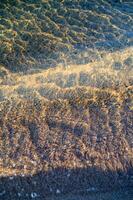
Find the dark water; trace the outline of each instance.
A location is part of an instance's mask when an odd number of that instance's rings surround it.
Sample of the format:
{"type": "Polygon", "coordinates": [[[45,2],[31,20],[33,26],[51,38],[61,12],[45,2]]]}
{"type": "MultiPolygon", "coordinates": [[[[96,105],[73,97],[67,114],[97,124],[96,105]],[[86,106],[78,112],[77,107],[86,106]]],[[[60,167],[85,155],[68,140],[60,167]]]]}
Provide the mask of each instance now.
{"type": "Polygon", "coordinates": [[[98,193],[94,194],[82,195],[68,195],[60,197],[59,196],[57,197],[50,198],[47,200],[58,200],[56,199],[61,200],[132,200],[133,198],[133,194],[132,190],[128,190],[130,191],[118,191],[112,192],[98,193]]]}

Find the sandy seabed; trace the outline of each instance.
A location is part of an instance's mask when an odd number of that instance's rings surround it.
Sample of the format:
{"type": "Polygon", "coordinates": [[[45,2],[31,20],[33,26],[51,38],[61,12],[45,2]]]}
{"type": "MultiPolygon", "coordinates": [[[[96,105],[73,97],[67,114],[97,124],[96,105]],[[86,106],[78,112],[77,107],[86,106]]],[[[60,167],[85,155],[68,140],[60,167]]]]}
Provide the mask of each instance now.
{"type": "Polygon", "coordinates": [[[82,1],[78,0],[70,1],[66,0],[62,1],[43,0],[35,1],[7,1],[0,2],[0,198],[7,200],[10,199],[47,199],[49,198],[66,200],[71,199],[83,200],[90,199],[128,200],[132,199],[133,195],[130,189],[133,185],[133,49],[132,45],[133,27],[133,2],[107,1],[102,0],[96,1],[82,1]],[[112,192],[115,189],[120,189],[120,192],[105,193],[109,188],[112,192]],[[84,195],[74,195],[84,191],[84,195]],[[64,197],[63,194],[72,194],[64,197]],[[85,195],[87,191],[89,194],[85,195]]]}

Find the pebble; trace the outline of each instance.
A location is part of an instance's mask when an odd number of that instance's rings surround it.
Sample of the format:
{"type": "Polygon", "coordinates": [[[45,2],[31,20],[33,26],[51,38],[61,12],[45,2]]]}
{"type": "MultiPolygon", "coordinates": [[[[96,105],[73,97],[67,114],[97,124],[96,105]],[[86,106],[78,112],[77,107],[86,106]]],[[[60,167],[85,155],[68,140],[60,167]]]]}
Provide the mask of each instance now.
{"type": "Polygon", "coordinates": [[[37,193],[33,192],[32,194],[31,192],[31,198],[36,198],[38,196],[37,193]]]}
{"type": "Polygon", "coordinates": [[[9,177],[10,180],[13,180],[15,178],[13,177],[9,177]]]}
{"type": "Polygon", "coordinates": [[[56,191],[56,194],[60,194],[61,192],[58,188],[56,191]]]}
{"type": "Polygon", "coordinates": [[[91,187],[87,189],[87,192],[97,191],[98,190],[94,187],[91,187]]]}
{"type": "Polygon", "coordinates": [[[21,193],[18,193],[19,198],[21,195],[21,193]]]}
{"type": "Polygon", "coordinates": [[[16,165],[14,162],[12,166],[15,167],[16,165]]]}

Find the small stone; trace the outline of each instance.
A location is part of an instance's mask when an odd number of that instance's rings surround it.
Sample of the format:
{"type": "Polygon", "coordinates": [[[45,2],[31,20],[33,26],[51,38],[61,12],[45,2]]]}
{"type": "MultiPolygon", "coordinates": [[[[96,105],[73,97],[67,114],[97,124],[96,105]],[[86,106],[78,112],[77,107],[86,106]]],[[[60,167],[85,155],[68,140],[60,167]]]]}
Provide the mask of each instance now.
{"type": "Polygon", "coordinates": [[[91,187],[87,189],[87,192],[97,191],[98,190],[94,187],[91,187]]]}
{"type": "Polygon", "coordinates": [[[58,188],[56,191],[56,194],[60,194],[61,192],[58,188]]]}
{"type": "Polygon", "coordinates": [[[15,178],[13,177],[9,177],[10,180],[13,180],[15,178]]]}
{"type": "Polygon", "coordinates": [[[31,198],[36,198],[38,196],[37,193],[33,192],[32,194],[31,192],[31,198]]]}
{"type": "Polygon", "coordinates": [[[19,198],[21,195],[21,193],[18,193],[19,198]]]}
{"type": "Polygon", "coordinates": [[[24,175],[26,174],[21,174],[22,177],[26,176],[24,175]]]}

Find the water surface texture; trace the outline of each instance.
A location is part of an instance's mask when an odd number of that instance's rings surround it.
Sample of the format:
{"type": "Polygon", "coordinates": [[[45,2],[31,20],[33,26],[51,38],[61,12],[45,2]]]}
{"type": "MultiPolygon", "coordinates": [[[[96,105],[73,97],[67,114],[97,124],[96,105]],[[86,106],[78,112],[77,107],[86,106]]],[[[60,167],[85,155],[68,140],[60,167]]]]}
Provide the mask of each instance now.
{"type": "Polygon", "coordinates": [[[1,53],[0,60],[6,67],[12,71],[20,71],[29,70],[32,68],[46,68],[53,67],[60,63],[66,65],[69,63],[84,64],[100,58],[100,52],[113,52],[117,50],[121,51],[121,50],[133,46],[133,1],[107,0],[94,0],[90,1],[82,0],[76,0],[72,1],[68,0],[60,1],[62,0],[51,0],[25,1],[12,0],[14,1],[3,0],[0,4],[1,5],[0,12],[0,40],[1,44],[0,51],[1,53]]]}
{"type": "Polygon", "coordinates": [[[62,200],[107,200],[129,200],[133,199],[133,195],[131,189],[133,185],[133,1],[129,0],[35,0],[1,0],[0,3],[0,200],[35,199],[62,200]]]}

